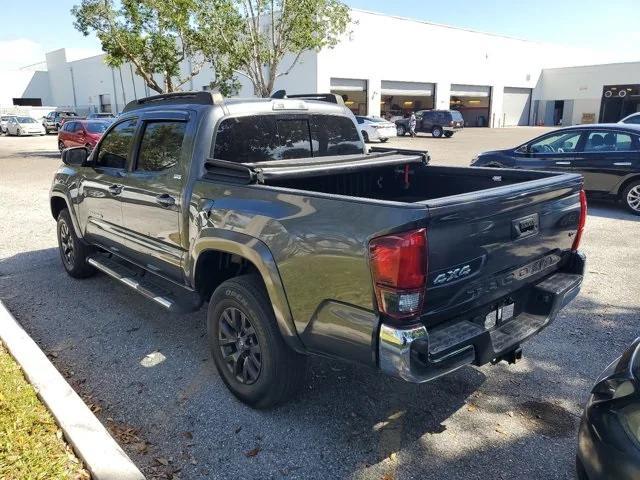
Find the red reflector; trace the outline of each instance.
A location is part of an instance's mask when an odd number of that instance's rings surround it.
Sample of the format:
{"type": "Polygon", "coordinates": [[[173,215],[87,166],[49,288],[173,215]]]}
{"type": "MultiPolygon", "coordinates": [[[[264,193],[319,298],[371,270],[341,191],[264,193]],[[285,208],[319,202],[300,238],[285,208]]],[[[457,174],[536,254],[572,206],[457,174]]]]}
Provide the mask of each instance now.
{"type": "Polygon", "coordinates": [[[426,228],[395,234],[373,239],[370,243],[370,254],[375,291],[379,310],[396,318],[414,315],[420,311],[422,305],[427,275],[427,247],[426,228]]]}
{"type": "Polygon", "coordinates": [[[585,191],[581,189],[580,194],[580,202],[581,210],[575,238],[572,247],[572,251],[577,251],[579,247],[581,240],[582,235],[585,227],[587,214],[587,201],[585,191]]]}

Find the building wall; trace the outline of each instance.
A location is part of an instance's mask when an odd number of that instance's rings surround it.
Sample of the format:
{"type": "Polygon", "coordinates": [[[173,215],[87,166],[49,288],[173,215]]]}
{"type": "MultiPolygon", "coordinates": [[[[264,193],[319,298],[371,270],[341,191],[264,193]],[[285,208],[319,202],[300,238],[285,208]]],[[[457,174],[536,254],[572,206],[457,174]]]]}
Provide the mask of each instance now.
{"type": "Polygon", "coordinates": [[[428,82],[436,83],[435,108],[449,108],[449,92],[452,84],[492,86],[490,123],[497,127],[502,125],[502,99],[504,87],[535,88],[544,67],[567,65],[568,58],[574,65],[593,60],[593,52],[567,47],[532,42],[374,13],[353,10],[351,31],[334,49],[321,51],[318,57],[318,83],[320,91],[328,91],[331,77],[362,79],[368,80],[369,115],[379,115],[381,80],[428,82]]]}
{"type": "MultiPolygon", "coordinates": [[[[615,85],[640,83],[640,62],[632,62],[628,63],[618,63],[572,67],[544,69],[540,84],[534,93],[534,98],[541,101],[538,114],[540,118],[547,102],[559,100],[573,100],[573,110],[569,124],[577,124],[581,123],[583,113],[594,113],[597,121],[599,116],[603,89],[604,85],[615,85]]],[[[563,121],[564,126],[569,122],[563,121]]]]}
{"type": "Polygon", "coordinates": [[[48,71],[21,70],[11,71],[0,72],[0,106],[13,106],[13,98],[42,98],[42,105],[52,105],[53,102],[49,85],[48,71]]]}

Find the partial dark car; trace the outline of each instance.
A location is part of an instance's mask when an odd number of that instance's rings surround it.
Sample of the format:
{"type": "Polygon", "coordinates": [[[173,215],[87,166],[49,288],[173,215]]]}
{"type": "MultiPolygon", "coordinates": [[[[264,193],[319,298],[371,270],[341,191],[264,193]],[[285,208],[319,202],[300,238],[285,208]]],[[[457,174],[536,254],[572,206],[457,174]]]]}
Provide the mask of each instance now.
{"type": "Polygon", "coordinates": [[[472,159],[471,166],[518,168],[540,170],[557,170],[583,174],[585,189],[590,196],[620,199],[630,212],[640,215],[640,125],[624,124],[617,123],[585,125],[563,128],[547,133],[514,148],[485,152],[472,159]]]}
{"type": "Polygon", "coordinates": [[[617,123],[630,124],[640,124],[640,112],[636,112],[622,119],[617,123]]]}
{"type": "Polygon", "coordinates": [[[602,373],[592,390],[582,418],[579,432],[576,464],[578,480],[640,480],[640,337],[633,342],[631,346],[602,373]]]}
{"type": "Polygon", "coordinates": [[[47,134],[51,132],[57,132],[64,123],[66,119],[71,117],[76,118],[78,117],[77,113],[73,111],[52,111],[47,114],[43,119],[42,124],[47,134]]]}
{"type": "Polygon", "coordinates": [[[70,147],[83,146],[87,148],[91,151],[96,145],[104,133],[112,122],[105,120],[68,120],[60,129],[58,133],[58,147],[60,151],[70,147]]]}
{"type": "MultiPolygon", "coordinates": [[[[464,128],[464,120],[460,112],[456,110],[421,110],[415,112],[417,122],[416,125],[416,132],[424,132],[431,133],[433,137],[438,138],[444,136],[448,138],[464,128]]],[[[409,117],[399,119],[395,120],[398,136],[403,136],[409,132],[409,117]]]]}

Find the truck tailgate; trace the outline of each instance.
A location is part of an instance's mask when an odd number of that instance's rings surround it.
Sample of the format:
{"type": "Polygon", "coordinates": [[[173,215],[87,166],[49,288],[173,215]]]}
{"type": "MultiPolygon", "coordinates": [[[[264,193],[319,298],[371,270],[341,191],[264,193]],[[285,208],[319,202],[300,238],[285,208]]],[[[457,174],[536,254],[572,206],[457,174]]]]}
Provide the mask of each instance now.
{"type": "Polygon", "coordinates": [[[496,303],[518,303],[513,296],[521,288],[546,276],[560,268],[568,255],[574,240],[580,215],[580,194],[582,179],[579,175],[563,174],[537,180],[465,194],[431,200],[423,202],[429,207],[429,220],[427,229],[428,247],[428,280],[422,320],[429,327],[451,317],[484,306],[489,310],[496,303]]]}

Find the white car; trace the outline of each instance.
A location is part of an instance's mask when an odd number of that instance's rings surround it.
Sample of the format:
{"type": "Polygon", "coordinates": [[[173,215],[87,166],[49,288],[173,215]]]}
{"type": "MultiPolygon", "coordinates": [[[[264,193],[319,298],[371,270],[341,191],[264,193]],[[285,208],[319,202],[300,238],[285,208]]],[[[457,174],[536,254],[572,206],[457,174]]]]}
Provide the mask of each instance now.
{"type": "Polygon", "coordinates": [[[10,117],[7,122],[6,131],[7,135],[16,135],[20,136],[25,135],[45,135],[45,130],[43,126],[33,118],[24,116],[16,116],[14,117],[10,117]]]}
{"type": "Polygon", "coordinates": [[[7,133],[7,124],[10,118],[15,117],[15,115],[3,115],[1,116],[0,117],[0,133],[5,134],[7,133]]]}
{"type": "Polygon", "coordinates": [[[637,112],[630,115],[629,115],[618,122],[618,123],[631,124],[640,124],[640,112],[637,112]]]}
{"type": "Polygon", "coordinates": [[[396,125],[382,118],[374,117],[356,116],[357,123],[365,142],[369,142],[374,140],[378,140],[385,143],[389,138],[397,136],[397,132],[396,125]]]}

